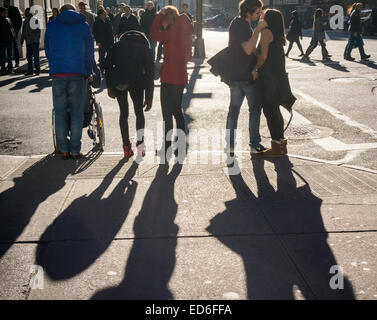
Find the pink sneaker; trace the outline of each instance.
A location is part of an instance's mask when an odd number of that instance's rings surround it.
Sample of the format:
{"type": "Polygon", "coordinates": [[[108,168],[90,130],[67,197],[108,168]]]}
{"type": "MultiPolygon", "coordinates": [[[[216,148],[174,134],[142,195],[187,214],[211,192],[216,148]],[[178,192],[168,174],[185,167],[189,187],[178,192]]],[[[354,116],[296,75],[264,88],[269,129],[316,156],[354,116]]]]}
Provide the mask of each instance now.
{"type": "Polygon", "coordinates": [[[129,158],[133,156],[134,154],[134,152],[133,152],[131,144],[129,145],[125,145],[123,146],[124,152],[124,156],[125,158],[129,158]]]}
{"type": "Polygon", "coordinates": [[[145,148],[146,150],[144,142],[138,143],[138,141],[136,145],[137,149],[137,154],[140,158],[140,156],[143,157],[145,156],[145,148]]]}

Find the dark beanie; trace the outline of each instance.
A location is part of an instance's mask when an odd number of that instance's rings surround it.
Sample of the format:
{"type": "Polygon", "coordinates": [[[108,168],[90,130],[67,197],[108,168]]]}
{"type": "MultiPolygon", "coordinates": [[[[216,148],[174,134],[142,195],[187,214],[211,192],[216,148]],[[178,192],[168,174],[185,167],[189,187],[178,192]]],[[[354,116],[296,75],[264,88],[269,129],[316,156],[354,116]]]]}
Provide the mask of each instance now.
{"type": "Polygon", "coordinates": [[[100,15],[105,12],[103,9],[99,9],[97,12],[97,15],[100,15]]]}

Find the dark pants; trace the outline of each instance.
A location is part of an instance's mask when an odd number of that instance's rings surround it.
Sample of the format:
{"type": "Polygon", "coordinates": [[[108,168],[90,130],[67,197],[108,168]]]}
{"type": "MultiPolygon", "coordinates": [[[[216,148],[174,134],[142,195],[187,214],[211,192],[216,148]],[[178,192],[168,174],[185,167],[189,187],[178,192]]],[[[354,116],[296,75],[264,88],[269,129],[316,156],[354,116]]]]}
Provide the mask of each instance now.
{"type": "Polygon", "coordinates": [[[27,52],[26,52],[28,64],[28,73],[32,73],[33,71],[33,64],[35,72],[40,72],[39,50],[39,43],[33,43],[26,46],[27,52]]]}
{"type": "Polygon", "coordinates": [[[144,133],[145,121],[143,109],[143,95],[144,93],[142,88],[130,88],[124,91],[120,91],[115,89],[115,92],[119,106],[120,110],[120,114],[119,123],[122,137],[123,145],[130,145],[129,134],[128,118],[129,114],[128,93],[129,92],[134,105],[134,111],[136,116],[136,120],[137,140],[140,144],[144,139],[144,133]]]}
{"type": "Polygon", "coordinates": [[[159,60],[161,59],[163,51],[163,46],[162,42],[159,42],[157,52],[157,58],[155,59],[159,60]]]}
{"type": "Polygon", "coordinates": [[[362,58],[366,55],[364,51],[362,38],[360,34],[358,32],[356,36],[355,37],[353,32],[351,32],[349,38],[347,45],[345,49],[344,56],[346,57],[350,57],[352,49],[353,49],[354,45],[355,41],[356,43],[360,53],[360,55],[362,58]]]}
{"type": "Polygon", "coordinates": [[[110,49],[110,47],[108,46],[102,46],[98,48],[100,49],[98,50],[99,54],[99,66],[101,71],[105,70],[104,69],[104,65],[106,56],[108,53],[110,49]]]}
{"type": "Polygon", "coordinates": [[[275,104],[263,103],[262,106],[263,108],[263,112],[266,118],[271,137],[272,140],[276,140],[279,141],[279,140],[284,138],[284,122],[283,117],[280,111],[279,105],[275,104]]]}
{"type": "MultiPolygon", "coordinates": [[[[277,88],[271,84],[268,88],[266,85],[266,79],[263,81],[257,81],[258,86],[257,87],[260,93],[261,101],[263,112],[266,118],[268,127],[272,140],[279,140],[284,138],[284,120],[280,110],[279,103],[274,101],[278,101],[278,95],[277,88]]],[[[273,79],[268,78],[269,81],[274,82],[273,79]]],[[[263,74],[259,76],[262,78],[263,74]]]]}
{"type": "Polygon", "coordinates": [[[173,116],[176,121],[176,128],[182,130],[183,133],[185,133],[185,122],[182,109],[182,99],[183,95],[184,87],[183,85],[177,85],[162,83],[161,88],[160,98],[165,130],[164,129],[165,145],[167,147],[171,146],[173,123],[173,116]]]}
{"type": "Polygon", "coordinates": [[[8,70],[12,70],[13,69],[12,62],[12,42],[8,42],[6,43],[0,43],[0,64],[1,70],[5,70],[5,55],[7,55],[7,59],[8,63],[7,68],[8,70]]]}
{"type": "Polygon", "coordinates": [[[297,40],[291,41],[289,42],[289,46],[286,54],[288,55],[292,48],[294,43],[296,43],[301,53],[304,54],[301,44],[299,39],[295,39],[297,40]]]}
{"type": "Polygon", "coordinates": [[[319,42],[321,46],[322,50],[322,55],[323,59],[327,57],[328,56],[328,52],[326,48],[326,44],[325,44],[324,40],[319,40],[315,37],[313,37],[309,46],[305,54],[307,56],[309,56],[313,50],[317,47],[318,43],[319,42]]]}
{"type": "Polygon", "coordinates": [[[18,43],[17,39],[18,41],[18,37],[19,31],[18,33],[17,31],[16,36],[13,42],[13,57],[17,66],[19,63],[20,58],[19,56],[18,43]]]}

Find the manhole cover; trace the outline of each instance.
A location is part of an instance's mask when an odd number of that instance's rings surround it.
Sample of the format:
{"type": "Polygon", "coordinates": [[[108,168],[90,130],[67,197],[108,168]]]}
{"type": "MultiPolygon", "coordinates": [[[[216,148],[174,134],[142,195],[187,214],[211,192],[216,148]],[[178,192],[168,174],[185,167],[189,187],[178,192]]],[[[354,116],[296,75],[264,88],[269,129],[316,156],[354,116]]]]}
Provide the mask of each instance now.
{"type": "Polygon", "coordinates": [[[364,82],[371,81],[373,80],[369,78],[355,77],[349,78],[330,78],[329,80],[333,82],[347,83],[360,82],[364,82]]]}
{"type": "Polygon", "coordinates": [[[9,139],[0,140],[0,149],[3,150],[14,150],[19,148],[19,147],[22,143],[22,141],[16,140],[11,138],[9,139]]]}
{"type": "MultiPolygon", "coordinates": [[[[290,125],[285,132],[284,135],[286,138],[291,139],[297,140],[304,139],[322,138],[330,136],[333,132],[332,129],[313,125],[290,124],[290,125]]],[[[271,137],[267,128],[262,129],[262,135],[265,137],[271,137]]]]}

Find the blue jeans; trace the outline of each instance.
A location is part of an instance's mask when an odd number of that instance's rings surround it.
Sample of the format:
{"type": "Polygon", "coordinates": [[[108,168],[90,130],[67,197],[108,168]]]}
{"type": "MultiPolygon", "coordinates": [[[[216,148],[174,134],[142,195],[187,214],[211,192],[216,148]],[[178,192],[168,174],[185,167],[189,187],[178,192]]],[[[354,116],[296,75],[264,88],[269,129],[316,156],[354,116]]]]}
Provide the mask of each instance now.
{"type": "Polygon", "coordinates": [[[81,141],[83,124],[84,110],[86,99],[87,82],[85,78],[80,76],[76,76],[74,77],[70,77],[54,78],[52,82],[53,98],[53,103],[55,114],[55,128],[58,147],[61,152],[70,152],[75,155],[80,153],[81,147],[81,141]],[[67,113],[68,109],[70,114],[70,121],[68,121],[67,113]],[[68,141],[68,134],[70,138],[68,141]]]}
{"type": "Polygon", "coordinates": [[[240,111],[245,95],[249,106],[249,143],[250,147],[256,147],[261,143],[261,138],[259,133],[261,110],[261,105],[259,95],[255,84],[250,84],[245,81],[230,81],[230,91],[231,99],[228,113],[226,126],[227,132],[227,141],[230,147],[234,148],[236,136],[235,131],[237,128],[237,124],[240,111]]]}
{"type": "Polygon", "coordinates": [[[350,32],[349,40],[348,41],[347,46],[346,46],[344,55],[345,57],[349,57],[354,46],[354,42],[356,42],[360,53],[360,56],[363,57],[366,55],[364,51],[362,38],[360,34],[358,32],[356,36],[355,37],[353,32],[350,32]]]}

